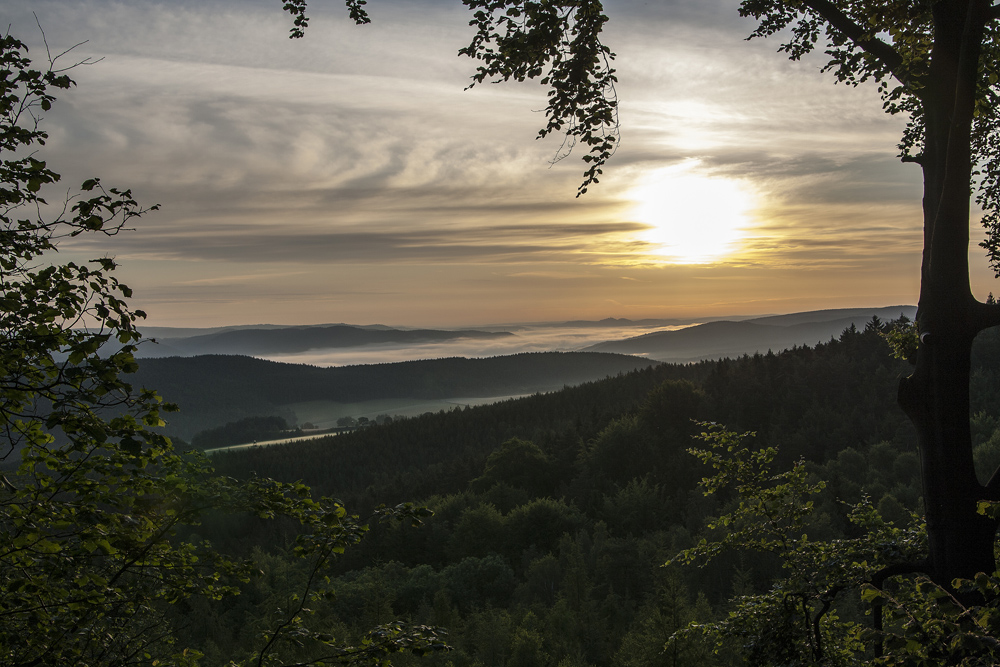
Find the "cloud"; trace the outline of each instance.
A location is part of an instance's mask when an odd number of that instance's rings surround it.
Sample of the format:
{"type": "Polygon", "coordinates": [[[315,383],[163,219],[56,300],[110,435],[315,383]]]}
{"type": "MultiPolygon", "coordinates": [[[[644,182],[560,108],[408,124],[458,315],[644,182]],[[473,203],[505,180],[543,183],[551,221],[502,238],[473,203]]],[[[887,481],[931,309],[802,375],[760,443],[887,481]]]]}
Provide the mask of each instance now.
{"type": "MultiPolygon", "coordinates": [[[[465,228],[419,228],[407,230],[377,231],[342,230],[333,225],[326,231],[309,232],[278,224],[267,226],[213,226],[191,229],[182,234],[155,228],[121,236],[114,241],[114,249],[120,257],[136,259],[153,258],[162,260],[177,259],[218,262],[289,263],[366,262],[441,262],[566,261],[579,260],[579,253],[589,252],[601,256],[613,251],[617,237],[642,230],[643,224],[626,223],[501,225],[465,228]]],[[[73,247],[77,252],[96,251],[108,243],[103,238],[87,243],[78,242],[73,247]]],[[[211,284],[219,279],[210,278],[204,284],[211,284]]]]}
{"type": "Polygon", "coordinates": [[[174,284],[181,287],[202,286],[213,286],[230,285],[249,282],[256,282],[264,280],[271,280],[293,276],[302,276],[306,274],[306,271],[288,271],[284,272],[258,273],[239,275],[228,274],[220,277],[202,278],[190,280],[183,280],[175,282],[174,284]]]}
{"type": "Polygon", "coordinates": [[[69,184],[94,176],[132,190],[142,202],[164,206],[132,232],[107,242],[76,240],[65,247],[68,254],[117,254],[138,294],[172,317],[228,317],[245,321],[326,319],[406,322],[399,318],[489,318],[489,306],[511,313],[592,312],[617,302],[632,317],[730,300],[761,305],[797,289],[794,300],[866,293],[844,275],[864,275],[874,293],[906,293],[899,277],[919,266],[919,173],[893,159],[903,121],[884,116],[874,89],[837,86],[817,72],[822,55],[788,63],[773,40],[742,41],[754,24],[739,17],[737,0],[608,0],[608,43],[617,53],[623,142],[597,187],[580,200],[574,197],[584,166],[575,155],[549,168],[559,142],[533,140],[544,119],[545,90],[535,83],[465,88],[476,63],[454,55],[470,39],[469,14],[458,0],[383,0],[369,5],[375,22],[359,28],[349,24],[342,3],[309,3],[314,18],[306,39],[291,41],[280,0],[236,0],[124,3],[107,0],[15,0],[4,9],[18,32],[33,32],[35,9],[54,47],[91,39],[78,53],[106,57],[99,65],[74,70],[79,87],[62,95],[46,121],[52,135],[44,155],[69,184]],[[638,236],[646,227],[629,220],[630,190],[648,171],[695,159],[702,174],[736,180],[756,195],[758,207],[745,246],[719,266],[663,268],[638,236]]]}

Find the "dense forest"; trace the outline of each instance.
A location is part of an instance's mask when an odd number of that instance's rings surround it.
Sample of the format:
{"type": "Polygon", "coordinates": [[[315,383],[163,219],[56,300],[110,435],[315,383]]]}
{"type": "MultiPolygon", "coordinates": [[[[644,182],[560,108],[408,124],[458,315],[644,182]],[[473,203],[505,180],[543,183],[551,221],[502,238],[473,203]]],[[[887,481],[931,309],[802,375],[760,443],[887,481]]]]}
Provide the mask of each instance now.
{"type": "MultiPolygon", "coordinates": [[[[847,329],[838,339],[817,346],[684,366],[662,365],[548,394],[400,421],[318,441],[224,453],[212,458],[220,473],[242,477],[265,474],[282,480],[301,480],[344,501],[350,510],[369,517],[377,505],[416,501],[435,511],[420,527],[373,524],[369,536],[337,562],[334,599],[316,617],[343,637],[356,636],[364,629],[396,618],[448,628],[452,651],[426,659],[456,666],[510,667],[733,664],[725,652],[712,653],[703,640],[675,641],[665,653],[666,638],[692,621],[707,621],[726,615],[732,596],[766,590],[778,572],[774,558],[732,548],[704,568],[662,565],[707,534],[707,521],[734,500],[729,496],[706,496],[696,487],[707,468],[688,453],[700,419],[721,422],[738,431],[755,431],[755,446],[777,446],[779,468],[803,458],[811,479],[827,481],[809,525],[809,535],[830,539],[851,534],[850,507],[867,499],[887,521],[906,526],[920,509],[919,461],[913,448],[911,427],[893,402],[893,387],[908,365],[894,358],[875,320],[863,330],[847,329]]],[[[281,557],[293,538],[291,531],[263,522],[217,517],[201,528],[231,548],[247,552],[266,575],[225,609],[205,605],[196,612],[209,619],[192,638],[209,647],[208,664],[221,664],[247,640],[244,622],[256,601],[292,593],[305,577],[281,557]]],[[[977,343],[974,380],[976,453],[985,470],[1000,458],[999,401],[1000,336],[990,334],[977,343]]],[[[840,612],[864,617],[863,604],[840,612]]]]}

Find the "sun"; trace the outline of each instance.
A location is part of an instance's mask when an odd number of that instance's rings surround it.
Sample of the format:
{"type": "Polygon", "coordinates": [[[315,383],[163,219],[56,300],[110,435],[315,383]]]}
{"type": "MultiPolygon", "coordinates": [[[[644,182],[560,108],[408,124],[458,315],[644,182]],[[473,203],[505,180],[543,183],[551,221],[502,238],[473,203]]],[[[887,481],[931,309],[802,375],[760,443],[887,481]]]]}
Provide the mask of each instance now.
{"type": "Polygon", "coordinates": [[[740,241],[746,237],[750,223],[749,212],[753,207],[753,196],[737,181],[722,177],[712,177],[693,172],[698,163],[694,162],[655,171],[644,178],[642,182],[627,195],[635,202],[633,210],[634,219],[650,227],[640,235],[641,239],[652,246],[651,252],[663,261],[681,264],[704,264],[716,261],[738,249],[740,241]]]}

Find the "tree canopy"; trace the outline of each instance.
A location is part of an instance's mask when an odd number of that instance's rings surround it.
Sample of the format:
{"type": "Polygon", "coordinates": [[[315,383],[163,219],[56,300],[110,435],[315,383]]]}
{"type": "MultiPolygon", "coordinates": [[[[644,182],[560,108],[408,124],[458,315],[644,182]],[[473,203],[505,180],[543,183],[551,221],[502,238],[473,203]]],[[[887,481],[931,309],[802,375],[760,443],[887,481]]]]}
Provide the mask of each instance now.
{"type": "MultiPolygon", "coordinates": [[[[256,571],[251,560],[223,554],[193,531],[210,512],[290,522],[297,529],[288,554],[308,563],[310,576],[278,606],[262,606],[254,634],[231,659],[237,664],[271,665],[385,661],[389,653],[445,650],[432,628],[387,622],[374,629],[357,645],[344,645],[311,620],[309,609],[329,595],[323,576],[332,559],[357,542],[368,528],[336,501],[313,497],[308,487],[259,477],[242,482],[215,475],[204,457],[180,454],[157,429],[165,424],[161,414],[175,409],[150,390],[134,388],[127,377],[138,368],[133,355],[141,337],[135,325],[145,314],[127,306],[130,290],[114,277],[115,261],[105,257],[86,263],[58,262],[59,240],[83,234],[117,234],[145,212],[128,191],[105,186],[93,177],[62,202],[47,202],[41,195],[61,178],[35,153],[46,141],[42,115],[53,107],[56,92],[72,87],[72,79],[50,54],[47,69],[33,69],[26,45],[8,33],[0,36],[0,431],[0,663],[13,666],[82,665],[196,664],[201,652],[178,639],[176,606],[196,599],[214,601],[235,596],[256,571]]],[[[418,520],[425,512],[404,505],[377,513],[387,518],[418,520]]]]}

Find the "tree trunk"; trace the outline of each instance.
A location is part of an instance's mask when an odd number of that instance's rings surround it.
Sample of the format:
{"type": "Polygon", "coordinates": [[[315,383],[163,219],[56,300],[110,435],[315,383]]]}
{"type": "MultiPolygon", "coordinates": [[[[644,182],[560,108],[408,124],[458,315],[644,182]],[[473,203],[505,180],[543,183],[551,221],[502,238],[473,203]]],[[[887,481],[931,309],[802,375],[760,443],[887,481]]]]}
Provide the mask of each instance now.
{"type": "Polygon", "coordinates": [[[935,36],[926,88],[922,93],[926,133],[922,162],[924,177],[924,244],[917,322],[920,338],[914,374],[900,383],[899,403],[917,428],[929,546],[929,575],[938,583],[950,587],[952,580],[995,570],[994,545],[997,522],[978,513],[978,502],[989,497],[989,490],[976,479],[971,445],[969,388],[972,344],[976,334],[988,325],[991,317],[983,317],[985,306],[974,299],[970,288],[968,259],[972,160],[970,144],[980,46],[987,5],[983,0],[947,0],[934,4],[935,36]]]}

